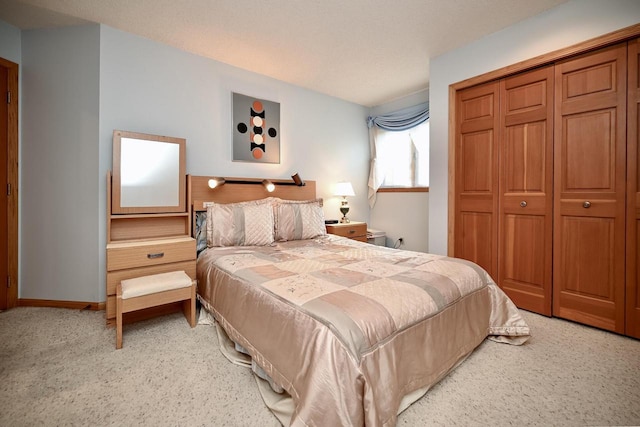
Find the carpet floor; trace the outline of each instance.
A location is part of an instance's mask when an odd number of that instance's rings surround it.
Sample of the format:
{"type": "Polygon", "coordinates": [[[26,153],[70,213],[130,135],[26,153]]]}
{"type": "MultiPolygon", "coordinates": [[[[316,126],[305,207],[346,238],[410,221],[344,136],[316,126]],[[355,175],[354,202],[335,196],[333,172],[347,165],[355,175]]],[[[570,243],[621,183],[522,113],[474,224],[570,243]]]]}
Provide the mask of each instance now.
{"type": "MultiPolygon", "coordinates": [[[[0,426],[86,426],[279,426],[278,421],[264,405],[250,370],[232,364],[220,353],[214,326],[199,325],[191,330],[182,314],[178,313],[124,326],[124,349],[115,351],[115,329],[105,327],[103,312],[48,308],[20,307],[0,313],[0,426]]],[[[453,425],[470,426],[525,426],[640,425],[640,341],[562,320],[522,311],[532,330],[532,338],[523,346],[511,346],[485,340],[466,361],[399,416],[397,426],[453,425]]]]}

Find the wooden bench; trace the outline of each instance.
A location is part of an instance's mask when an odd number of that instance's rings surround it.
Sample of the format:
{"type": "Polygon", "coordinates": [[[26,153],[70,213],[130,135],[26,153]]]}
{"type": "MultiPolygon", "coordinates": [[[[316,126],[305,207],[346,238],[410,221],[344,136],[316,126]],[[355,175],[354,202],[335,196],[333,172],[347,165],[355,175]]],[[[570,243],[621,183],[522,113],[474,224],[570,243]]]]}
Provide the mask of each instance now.
{"type": "Polygon", "coordinates": [[[122,338],[123,314],[134,311],[175,302],[183,301],[183,311],[191,327],[195,327],[196,323],[195,303],[196,297],[196,281],[191,279],[184,271],[175,271],[123,280],[117,285],[116,296],[116,349],[122,349],[122,338]]]}

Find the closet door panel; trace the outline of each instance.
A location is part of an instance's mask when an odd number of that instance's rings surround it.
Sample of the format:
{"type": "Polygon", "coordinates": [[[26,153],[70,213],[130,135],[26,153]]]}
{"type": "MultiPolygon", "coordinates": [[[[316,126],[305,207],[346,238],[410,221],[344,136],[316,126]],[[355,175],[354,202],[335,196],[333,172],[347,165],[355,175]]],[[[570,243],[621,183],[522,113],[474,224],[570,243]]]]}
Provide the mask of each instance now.
{"type": "Polygon", "coordinates": [[[493,217],[492,213],[470,212],[461,212],[461,232],[465,237],[461,242],[460,253],[455,256],[465,259],[472,260],[480,266],[491,266],[493,261],[492,256],[492,238],[491,234],[493,217]]]}
{"type": "Polygon", "coordinates": [[[640,172],[638,167],[640,138],[638,130],[640,123],[640,75],[639,58],[640,54],[639,39],[628,42],[628,96],[627,157],[627,266],[626,301],[626,318],[625,333],[636,338],[640,338],[640,275],[638,271],[640,264],[640,172]]]}
{"type": "Polygon", "coordinates": [[[499,203],[499,272],[498,283],[518,307],[551,316],[552,263],[553,147],[553,89],[554,81],[553,66],[543,68],[501,80],[501,121],[499,203]]]}
{"type": "Polygon", "coordinates": [[[458,114],[456,122],[455,229],[454,248],[454,256],[472,261],[480,265],[495,279],[497,275],[497,178],[498,157],[496,133],[499,108],[498,83],[491,83],[461,91],[457,94],[456,107],[458,114]]]}
{"type": "Polygon", "coordinates": [[[553,314],[562,317],[621,333],[624,332],[625,251],[626,135],[626,44],[620,44],[556,64],[555,71],[554,197],[554,231],[553,314]]]}

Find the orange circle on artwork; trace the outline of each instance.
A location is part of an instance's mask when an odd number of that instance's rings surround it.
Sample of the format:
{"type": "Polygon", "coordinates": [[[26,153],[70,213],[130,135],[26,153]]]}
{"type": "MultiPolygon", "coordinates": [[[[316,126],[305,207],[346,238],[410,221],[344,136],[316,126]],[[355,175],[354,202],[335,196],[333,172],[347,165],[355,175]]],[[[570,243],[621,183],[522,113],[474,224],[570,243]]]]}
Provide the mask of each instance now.
{"type": "Polygon", "coordinates": [[[254,158],[257,159],[261,159],[263,155],[263,151],[257,148],[255,149],[254,149],[252,153],[254,158]]]}
{"type": "Polygon", "coordinates": [[[261,102],[257,100],[256,99],[253,103],[253,109],[255,112],[259,112],[263,110],[263,107],[261,102]]]}

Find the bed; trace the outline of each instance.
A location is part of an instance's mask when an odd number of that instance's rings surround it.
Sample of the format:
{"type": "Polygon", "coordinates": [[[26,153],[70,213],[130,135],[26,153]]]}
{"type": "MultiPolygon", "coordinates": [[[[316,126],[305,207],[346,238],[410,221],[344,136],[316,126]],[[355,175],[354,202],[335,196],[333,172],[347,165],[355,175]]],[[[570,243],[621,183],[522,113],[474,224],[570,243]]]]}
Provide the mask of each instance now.
{"type": "Polygon", "coordinates": [[[241,185],[216,194],[204,186],[207,177],[190,177],[191,202],[196,213],[194,232],[200,250],[197,263],[198,297],[202,305],[215,319],[236,347],[247,354],[276,390],[284,390],[290,405],[278,414],[282,424],[299,425],[395,426],[398,414],[457,366],[485,339],[520,345],[529,338],[529,328],[514,305],[482,268],[468,261],[437,255],[380,247],[324,233],[321,201],[315,199],[315,186],[283,188],[268,199],[257,186],[241,185]]]}

